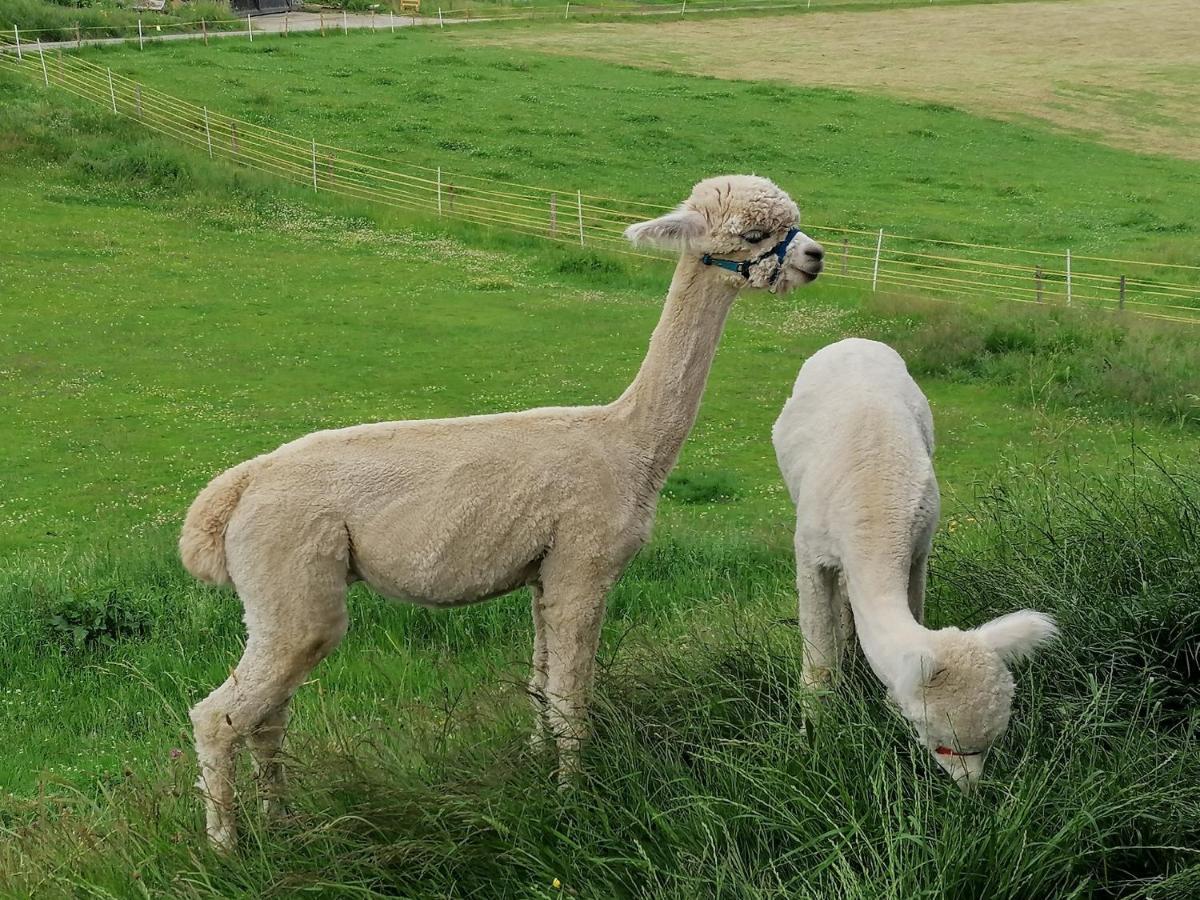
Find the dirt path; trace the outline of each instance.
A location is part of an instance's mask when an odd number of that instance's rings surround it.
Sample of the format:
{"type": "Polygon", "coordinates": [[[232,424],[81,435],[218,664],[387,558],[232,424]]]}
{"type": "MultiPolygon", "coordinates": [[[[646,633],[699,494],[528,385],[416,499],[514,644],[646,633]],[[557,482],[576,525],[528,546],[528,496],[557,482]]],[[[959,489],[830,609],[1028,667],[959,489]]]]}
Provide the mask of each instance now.
{"type": "Polygon", "coordinates": [[[500,35],[472,34],[467,40],[731,78],[772,80],[877,91],[914,99],[947,103],[978,113],[1016,121],[1040,121],[1123,148],[1200,159],[1200,2],[1196,0],[1060,0],[1053,2],[911,8],[865,12],[816,12],[804,15],[652,23],[600,23],[500,35]]]}

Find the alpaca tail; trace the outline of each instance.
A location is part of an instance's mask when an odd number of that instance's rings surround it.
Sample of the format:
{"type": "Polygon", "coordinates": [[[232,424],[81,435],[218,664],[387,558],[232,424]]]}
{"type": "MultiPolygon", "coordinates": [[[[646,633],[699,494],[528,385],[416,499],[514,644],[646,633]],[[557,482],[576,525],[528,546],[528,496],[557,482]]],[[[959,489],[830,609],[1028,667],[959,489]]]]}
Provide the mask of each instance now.
{"type": "Polygon", "coordinates": [[[232,583],[226,565],[225,538],[226,528],[256,468],[256,460],[250,460],[233,467],[214,478],[198,495],[188,510],[180,537],[179,548],[184,568],[199,580],[217,585],[232,583]]]}

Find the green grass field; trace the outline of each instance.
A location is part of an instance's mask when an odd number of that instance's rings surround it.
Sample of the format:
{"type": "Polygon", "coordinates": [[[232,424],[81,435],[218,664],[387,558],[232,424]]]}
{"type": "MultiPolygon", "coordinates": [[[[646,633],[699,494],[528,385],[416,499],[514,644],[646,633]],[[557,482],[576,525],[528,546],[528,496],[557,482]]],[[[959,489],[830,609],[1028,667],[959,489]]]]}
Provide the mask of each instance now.
{"type": "MultiPolygon", "coordinates": [[[[219,469],[312,429],[383,419],[489,412],[537,405],[603,402],[624,388],[642,357],[671,269],[311,195],[207,160],[24,81],[0,74],[0,208],[15,226],[0,230],[0,444],[6,451],[0,514],[0,891],[4,896],[809,897],[1193,896],[1200,887],[1200,664],[1197,355],[1191,331],[1048,310],[956,306],[867,293],[829,279],[785,299],[747,294],[737,302],[696,427],[661,505],[656,537],[614,592],[604,640],[595,735],[580,788],[560,795],[544,760],[528,751],[524,681],[531,630],[523,594],[447,615],[393,604],[355,589],[350,636],[296,698],[291,817],[269,828],[246,804],[246,849],[231,861],[212,856],[203,840],[186,711],[236,661],[243,635],[235,596],[196,585],[178,566],[172,544],[189,499],[219,469]],[[962,798],[914,748],[866,668],[856,665],[818,726],[800,722],[799,637],[792,627],[791,510],[775,469],[768,431],[802,360],[819,346],[851,333],[888,340],[904,352],[934,406],[945,507],[929,601],[932,624],[972,624],[1027,604],[1056,614],[1064,644],[1021,672],[1013,728],[989,764],[993,778],[978,798],[962,798]]],[[[459,47],[454,36],[380,36],[90,54],[161,89],[284,129],[467,172],[669,203],[713,171],[755,168],[795,192],[812,221],[881,221],[957,239],[1033,243],[1060,238],[1097,251],[1194,254],[1194,235],[1125,221],[1142,202],[1164,221],[1186,221],[1196,193],[1196,164],[1137,156],[1065,137],[864,95],[650,73],[598,63],[459,47]],[[1027,197],[1000,193],[1035,155],[1050,173],[1027,197]],[[987,146],[990,164],[968,179],[961,165],[987,146]]]]}

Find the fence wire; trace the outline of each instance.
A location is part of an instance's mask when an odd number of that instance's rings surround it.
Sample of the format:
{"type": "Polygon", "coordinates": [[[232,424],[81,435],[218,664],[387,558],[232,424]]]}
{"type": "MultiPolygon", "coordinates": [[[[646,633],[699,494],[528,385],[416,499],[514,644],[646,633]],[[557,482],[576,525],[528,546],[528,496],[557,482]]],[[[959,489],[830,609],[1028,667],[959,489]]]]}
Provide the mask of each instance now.
{"type": "MultiPolygon", "coordinates": [[[[415,164],[404,164],[230,117],[141,84],[121,74],[61,50],[48,52],[35,41],[17,54],[11,40],[0,35],[0,69],[14,71],[98,105],[208,155],[299,184],[316,191],[419,213],[432,214],[557,242],[641,257],[660,256],[630,248],[622,234],[628,225],[668,210],[668,206],[484,178],[415,164]]],[[[805,224],[805,230],[827,247],[826,275],[879,289],[911,291],[949,298],[992,298],[1032,303],[1092,306],[1177,322],[1200,323],[1200,266],[1084,255],[906,236],[884,231],[805,224]]]]}

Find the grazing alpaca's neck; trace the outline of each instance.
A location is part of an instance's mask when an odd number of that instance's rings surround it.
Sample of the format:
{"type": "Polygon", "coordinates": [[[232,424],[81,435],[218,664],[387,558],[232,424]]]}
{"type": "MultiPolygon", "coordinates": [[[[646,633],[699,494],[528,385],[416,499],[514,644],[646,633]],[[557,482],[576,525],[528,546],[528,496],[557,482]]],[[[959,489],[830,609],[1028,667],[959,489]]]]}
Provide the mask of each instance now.
{"type": "Polygon", "coordinates": [[[915,620],[908,604],[907,591],[907,566],[886,577],[873,577],[873,573],[860,573],[857,578],[852,575],[848,578],[848,592],[854,616],[855,629],[865,657],[877,677],[888,687],[894,689],[911,670],[911,658],[914,653],[927,652],[930,646],[929,630],[915,620]]]}
{"type": "Polygon", "coordinates": [[[685,255],[678,263],[660,320],[652,336],[648,352],[634,381],[613,406],[634,432],[647,453],[647,476],[656,494],[661,487],[696,419],[710,369],[729,310],[739,290],[693,256],[685,255]]]}

